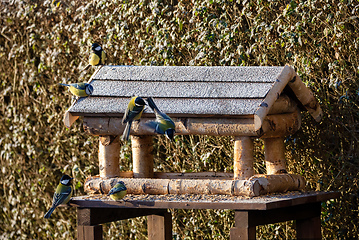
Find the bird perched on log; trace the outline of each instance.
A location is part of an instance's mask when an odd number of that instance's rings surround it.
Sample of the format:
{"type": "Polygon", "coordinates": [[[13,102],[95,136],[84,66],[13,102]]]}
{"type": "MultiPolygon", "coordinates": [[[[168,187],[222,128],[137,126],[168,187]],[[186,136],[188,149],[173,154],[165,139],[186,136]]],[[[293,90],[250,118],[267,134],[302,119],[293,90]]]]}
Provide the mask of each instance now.
{"type": "Polygon", "coordinates": [[[127,193],[127,189],[123,181],[119,181],[109,192],[107,195],[108,196],[110,196],[110,198],[116,201],[121,200],[127,193]]]}
{"type": "Polygon", "coordinates": [[[154,121],[149,122],[144,125],[146,125],[151,128],[155,130],[155,133],[162,134],[164,134],[168,139],[173,140],[174,135],[175,131],[175,125],[173,121],[169,116],[164,113],[161,112],[156,105],[151,97],[150,97],[146,99],[148,104],[154,112],[156,116],[156,120],[154,121]]]}
{"type": "Polygon", "coordinates": [[[67,175],[63,175],[58,186],[57,187],[55,192],[53,196],[53,202],[51,207],[48,212],[44,215],[44,218],[50,218],[51,215],[55,208],[61,204],[65,204],[68,203],[71,197],[73,192],[72,183],[72,179],[74,179],[67,175]]]}
{"type": "Polygon", "coordinates": [[[92,85],[87,83],[78,83],[66,84],[60,83],[60,85],[65,86],[67,86],[72,94],[77,97],[85,97],[90,96],[93,92],[94,90],[92,85]]]}
{"type": "Polygon", "coordinates": [[[104,65],[104,64],[106,60],[106,54],[105,52],[99,44],[95,43],[93,43],[91,49],[92,51],[89,59],[89,63],[81,72],[85,71],[86,70],[91,66],[93,66],[104,65]]]}
{"type": "Polygon", "coordinates": [[[133,97],[132,97],[129,103],[125,113],[122,120],[122,124],[126,124],[126,126],[122,136],[122,140],[124,140],[128,141],[129,139],[130,132],[132,123],[134,120],[138,120],[140,119],[144,109],[144,107],[146,104],[144,100],[141,97],[135,96],[133,97]]]}

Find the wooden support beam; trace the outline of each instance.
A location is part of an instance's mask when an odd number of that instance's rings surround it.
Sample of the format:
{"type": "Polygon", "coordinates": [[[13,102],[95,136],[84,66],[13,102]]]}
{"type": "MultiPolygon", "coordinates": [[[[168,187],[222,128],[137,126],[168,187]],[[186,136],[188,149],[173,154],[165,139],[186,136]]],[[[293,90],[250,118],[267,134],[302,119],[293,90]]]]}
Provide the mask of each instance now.
{"type": "Polygon", "coordinates": [[[132,146],[133,168],[133,176],[136,178],[152,178],[153,176],[153,162],[154,158],[153,153],[153,141],[152,136],[148,135],[140,136],[133,136],[132,134],[131,139],[132,146]]]}
{"type": "Polygon", "coordinates": [[[237,196],[259,196],[260,194],[264,194],[278,192],[284,192],[290,190],[299,190],[304,188],[305,182],[302,176],[293,174],[278,174],[274,175],[255,175],[247,180],[230,180],[208,179],[160,179],[138,178],[120,178],[104,179],[97,177],[88,177],[85,182],[85,192],[93,194],[100,193],[104,194],[108,193],[115,183],[120,180],[125,183],[129,194],[203,194],[207,194],[211,195],[216,194],[232,195],[237,196]]]}
{"type": "Polygon", "coordinates": [[[310,208],[311,210],[312,216],[307,216],[302,218],[298,218],[296,222],[297,238],[298,239],[320,239],[322,238],[321,233],[321,217],[320,219],[321,211],[321,203],[319,202],[320,203],[311,204],[311,208],[307,207],[307,212],[310,208]]]}
{"type": "Polygon", "coordinates": [[[147,217],[148,233],[148,239],[151,240],[172,240],[172,218],[171,213],[165,210],[162,213],[154,215],[150,215],[147,217]]]}
{"type": "Polygon", "coordinates": [[[236,226],[231,229],[230,230],[230,240],[255,240],[256,238],[256,225],[250,223],[250,212],[248,211],[235,211],[235,218],[234,216],[235,225],[236,226]]]}
{"type": "Polygon", "coordinates": [[[265,156],[267,175],[271,174],[286,173],[286,168],[285,151],[284,138],[280,137],[280,138],[264,138],[265,156]]]}
{"type": "Polygon", "coordinates": [[[93,226],[105,223],[137,217],[150,215],[157,214],[163,214],[164,209],[154,209],[132,208],[119,208],[97,207],[95,208],[77,208],[77,224],[83,226],[93,226]]]}
{"type": "Polygon", "coordinates": [[[215,179],[211,180],[207,179],[160,179],[138,178],[123,178],[103,179],[96,177],[91,177],[86,179],[85,184],[85,191],[89,193],[108,193],[113,183],[120,180],[124,182],[127,188],[127,193],[132,194],[155,194],[153,195],[162,194],[216,194],[252,196],[258,196],[261,189],[257,179],[249,180],[221,180],[215,179]]]}
{"type": "Polygon", "coordinates": [[[253,176],[254,174],[253,164],[254,160],[253,151],[253,142],[251,138],[249,137],[235,137],[234,150],[234,179],[240,179],[242,180],[247,179],[253,176]]]}
{"type": "Polygon", "coordinates": [[[254,117],[255,131],[259,131],[263,124],[264,120],[269,113],[270,110],[274,103],[279,99],[280,95],[287,84],[293,77],[295,73],[294,69],[288,65],[287,64],[281,73],[277,78],[277,81],[274,83],[272,87],[266,95],[266,96],[262,103],[256,111],[254,115],[254,117]]]}
{"type": "Polygon", "coordinates": [[[98,154],[99,158],[99,168],[100,176],[104,178],[112,178],[118,176],[119,176],[119,161],[120,147],[121,147],[118,136],[100,136],[99,146],[99,150],[98,154]]]}
{"type": "Polygon", "coordinates": [[[89,226],[79,225],[77,227],[77,239],[80,240],[102,240],[103,238],[103,234],[102,225],[89,226]]]}
{"type": "Polygon", "coordinates": [[[312,91],[308,88],[307,88],[303,82],[297,74],[295,74],[295,75],[288,83],[288,85],[292,90],[298,99],[301,103],[312,116],[318,123],[320,121],[323,115],[323,113],[319,103],[315,97],[312,91]]]}
{"type": "MultiPolygon", "coordinates": [[[[182,135],[198,135],[221,136],[242,136],[265,137],[273,137],[284,136],[295,133],[300,127],[300,111],[293,111],[295,112],[279,114],[268,115],[261,121],[262,125],[258,130],[255,131],[253,115],[244,116],[240,118],[224,118],[223,116],[215,117],[193,117],[173,118],[176,126],[176,133],[182,135]]],[[[121,123],[122,119],[117,117],[109,117],[105,118],[99,117],[84,117],[83,123],[86,132],[92,135],[121,135],[124,129],[121,123]]],[[[145,123],[155,119],[143,117],[140,122],[135,122],[132,124],[131,133],[133,135],[155,135],[154,131],[146,127],[145,123]]]]}
{"type": "Polygon", "coordinates": [[[321,202],[316,202],[312,203],[309,203],[286,207],[282,207],[268,210],[250,210],[246,211],[240,210],[235,210],[235,226],[230,231],[230,240],[245,239],[243,240],[251,239],[255,239],[255,232],[256,226],[281,222],[296,220],[297,234],[297,239],[321,239],[321,227],[320,222],[321,206],[321,202]]]}

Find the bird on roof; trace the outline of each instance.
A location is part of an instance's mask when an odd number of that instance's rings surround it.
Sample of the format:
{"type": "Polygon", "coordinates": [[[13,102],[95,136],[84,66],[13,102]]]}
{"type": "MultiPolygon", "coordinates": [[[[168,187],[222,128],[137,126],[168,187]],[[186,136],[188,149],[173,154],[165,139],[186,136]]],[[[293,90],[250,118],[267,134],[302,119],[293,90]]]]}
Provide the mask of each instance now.
{"type": "Polygon", "coordinates": [[[92,85],[87,83],[78,83],[66,84],[60,83],[60,85],[65,86],[67,86],[72,94],[77,97],[86,97],[92,95],[92,94],[94,90],[92,85]]]}
{"type": "Polygon", "coordinates": [[[148,122],[144,124],[149,127],[155,131],[155,133],[160,134],[164,134],[168,139],[172,141],[174,137],[175,129],[175,125],[172,119],[166,114],[160,111],[156,105],[151,97],[150,97],[146,99],[148,104],[154,112],[156,116],[156,120],[154,121],[148,122]]]}
{"type": "Polygon", "coordinates": [[[140,119],[146,104],[144,100],[141,97],[135,96],[133,97],[132,97],[129,103],[125,113],[122,120],[122,124],[126,124],[125,130],[124,131],[122,135],[122,140],[124,140],[128,141],[129,139],[130,132],[132,123],[134,120],[138,120],[140,119]]]}
{"type": "Polygon", "coordinates": [[[98,43],[93,43],[91,47],[91,52],[89,60],[89,64],[82,70],[80,71],[82,72],[86,70],[91,66],[93,66],[104,65],[104,64],[106,60],[106,53],[98,43]]]}
{"type": "Polygon", "coordinates": [[[127,193],[127,189],[123,181],[119,181],[109,192],[107,195],[108,196],[110,196],[110,198],[116,201],[121,200],[127,193]]]}
{"type": "Polygon", "coordinates": [[[72,178],[69,176],[65,174],[66,175],[63,175],[59,183],[53,196],[53,200],[52,205],[48,212],[44,215],[44,218],[50,218],[51,215],[55,208],[61,204],[65,204],[68,203],[71,197],[73,192],[72,183],[72,178]]]}

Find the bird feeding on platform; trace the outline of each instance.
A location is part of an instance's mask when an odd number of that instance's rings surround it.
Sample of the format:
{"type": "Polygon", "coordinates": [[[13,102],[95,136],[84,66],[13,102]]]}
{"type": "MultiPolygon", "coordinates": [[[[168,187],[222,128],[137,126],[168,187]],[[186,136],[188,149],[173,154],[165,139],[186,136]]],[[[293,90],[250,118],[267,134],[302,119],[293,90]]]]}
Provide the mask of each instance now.
{"type": "Polygon", "coordinates": [[[104,65],[104,64],[106,60],[106,54],[104,50],[102,48],[98,43],[93,43],[91,47],[91,52],[89,60],[89,64],[80,72],[82,72],[86,70],[91,66],[93,66],[104,65]]]}
{"type": "Polygon", "coordinates": [[[154,121],[149,122],[145,123],[145,125],[155,130],[155,133],[159,134],[163,134],[169,139],[172,141],[174,137],[175,129],[175,124],[171,118],[166,114],[160,111],[156,105],[151,97],[150,97],[146,99],[148,104],[154,112],[156,116],[156,120],[154,121]]]}
{"type": "Polygon", "coordinates": [[[119,181],[109,192],[107,195],[108,196],[110,196],[110,198],[116,201],[121,200],[127,193],[127,189],[123,181],[119,181]]]}
{"type": "Polygon", "coordinates": [[[67,86],[72,94],[77,97],[86,97],[92,95],[92,94],[94,90],[92,85],[87,83],[78,83],[66,84],[60,83],[60,85],[65,86],[67,86]]]}
{"type": "Polygon", "coordinates": [[[125,113],[122,120],[122,124],[126,124],[125,130],[124,131],[122,135],[122,140],[124,140],[128,141],[129,139],[130,132],[132,123],[134,120],[138,120],[140,119],[144,109],[144,107],[146,104],[144,100],[141,97],[135,96],[133,97],[132,97],[129,103],[125,113]]]}
{"type": "Polygon", "coordinates": [[[53,196],[53,200],[52,205],[48,212],[44,215],[44,218],[50,218],[51,215],[55,208],[61,204],[65,204],[68,203],[71,197],[73,192],[72,183],[72,178],[69,176],[65,174],[66,175],[63,175],[59,183],[53,196]]]}

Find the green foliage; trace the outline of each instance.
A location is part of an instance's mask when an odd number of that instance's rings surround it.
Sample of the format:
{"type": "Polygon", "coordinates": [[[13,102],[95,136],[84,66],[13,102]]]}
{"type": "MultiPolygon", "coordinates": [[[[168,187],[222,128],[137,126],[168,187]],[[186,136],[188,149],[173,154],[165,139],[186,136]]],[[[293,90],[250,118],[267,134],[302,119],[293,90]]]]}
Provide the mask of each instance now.
{"type": "MultiPolygon", "coordinates": [[[[0,8],[0,93],[1,102],[0,149],[1,172],[0,177],[0,237],[6,239],[67,239],[76,237],[76,214],[64,208],[56,209],[51,220],[43,220],[43,215],[51,204],[53,191],[63,172],[75,176],[75,196],[84,194],[82,184],[86,176],[98,174],[97,153],[98,139],[84,134],[79,120],[71,129],[66,129],[62,122],[63,112],[71,105],[71,96],[58,83],[87,81],[94,69],[82,74],[80,70],[86,65],[91,43],[98,41],[109,55],[109,63],[121,65],[225,65],[242,66],[290,64],[295,67],[301,78],[312,90],[320,101],[325,114],[321,123],[317,123],[306,113],[303,118],[301,131],[287,138],[288,169],[292,172],[302,174],[308,181],[308,190],[336,190],[342,193],[342,198],[323,203],[323,238],[353,239],[359,235],[358,225],[359,133],[359,66],[357,52],[359,41],[359,2],[352,0],[326,0],[288,1],[284,4],[279,1],[187,0],[49,1],[1,1],[0,8]]],[[[160,137],[156,137],[156,153],[155,166],[157,171],[232,171],[232,157],[233,145],[229,137],[217,138],[193,136],[188,137],[178,136],[172,144],[160,137]]],[[[174,210],[173,215],[174,232],[177,239],[226,239],[232,224],[233,215],[232,211],[215,210],[188,211],[174,210]]],[[[145,217],[105,225],[106,238],[146,239],[145,217]]],[[[276,238],[293,238],[292,222],[259,227],[258,237],[265,239],[276,238]]],[[[121,154],[122,170],[131,170],[131,153],[129,147],[124,145],[121,154]]],[[[257,172],[264,172],[261,143],[256,141],[257,172]]]]}

